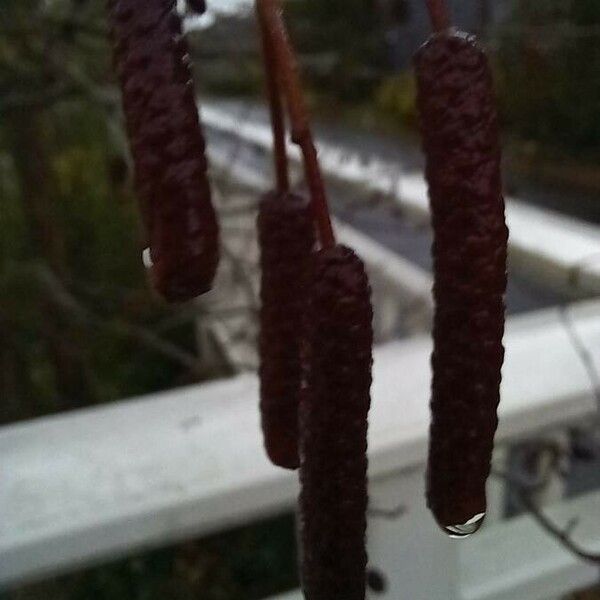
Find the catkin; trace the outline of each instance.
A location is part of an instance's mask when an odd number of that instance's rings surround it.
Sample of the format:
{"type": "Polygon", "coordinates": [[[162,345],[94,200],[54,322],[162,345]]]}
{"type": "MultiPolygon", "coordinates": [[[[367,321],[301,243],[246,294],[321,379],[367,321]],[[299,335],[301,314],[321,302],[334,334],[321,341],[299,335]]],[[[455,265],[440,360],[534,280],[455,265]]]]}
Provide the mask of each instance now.
{"type": "Polygon", "coordinates": [[[257,221],[261,256],[261,301],[259,346],[260,362],[260,406],[265,448],[270,459],[275,465],[289,469],[298,469],[298,405],[302,379],[303,321],[309,284],[311,253],[315,243],[315,232],[310,205],[304,198],[290,193],[270,192],[264,196],[261,202],[257,221]]]}
{"type": "Polygon", "coordinates": [[[110,0],[108,4],[109,21],[114,47],[114,65],[120,82],[128,136],[135,169],[135,185],[148,238],[151,262],[151,279],[158,292],[169,301],[185,301],[210,290],[219,258],[217,223],[208,182],[204,140],[198,116],[186,42],[182,34],[180,17],[175,13],[175,0],[110,0]]]}
{"type": "Polygon", "coordinates": [[[363,600],[365,596],[367,479],[367,418],[370,402],[373,330],[369,283],[362,262],[349,248],[339,246],[321,251],[315,257],[313,284],[307,311],[307,334],[306,385],[300,403],[300,455],[301,459],[300,532],[302,544],[302,582],[306,600],[363,600]]]}
{"type": "Polygon", "coordinates": [[[456,32],[445,32],[433,36],[418,52],[415,59],[418,88],[418,103],[434,232],[433,256],[435,277],[434,292],[435,303],[432,398],[431,403],[432,418],[428,470],[428,504],[440,525],[446,528],[463,524],[486,511],[485,484],[489,474],[494,435],[497,427],[497,411],[504,351],[502,343],[505,309],[507,239],[500,171],[501,154],[491,72],[487,58],[473,37],[456,32]]]}

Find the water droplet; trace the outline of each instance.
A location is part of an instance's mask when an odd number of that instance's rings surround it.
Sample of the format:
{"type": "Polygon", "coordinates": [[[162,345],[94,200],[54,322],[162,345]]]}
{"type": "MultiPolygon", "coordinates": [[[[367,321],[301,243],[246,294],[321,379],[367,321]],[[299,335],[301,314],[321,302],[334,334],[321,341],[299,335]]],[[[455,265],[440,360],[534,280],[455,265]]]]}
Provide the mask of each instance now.
{"type": "Polygon", "coordinates": [[[150,248],[145,248],[142,253],[142,260],[143,264],[146,269],[151,269],[153,266],[153,262],[151,257],[150,248]]]}
{"type": "Polygon", "coordinates": [[[485,517],[485,513],[479,513],[464,523],[455,525],[442,525],[442,528],[448,536],[454,539],[465,539],[478,531],[483,523],[485,517]]]}

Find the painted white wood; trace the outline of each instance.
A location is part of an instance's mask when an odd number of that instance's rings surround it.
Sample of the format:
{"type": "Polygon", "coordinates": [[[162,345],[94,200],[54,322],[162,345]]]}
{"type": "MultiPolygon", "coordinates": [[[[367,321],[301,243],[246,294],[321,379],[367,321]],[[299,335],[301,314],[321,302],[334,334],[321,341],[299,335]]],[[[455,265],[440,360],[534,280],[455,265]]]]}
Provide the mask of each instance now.
{"type": "Polygon", "coordinates": [[[425,490],[425,469],[423,465],[388,475],[385,479],[374,481],[371,486],[370,495],[371,506],[392,509],[402,505],[406,512],[399,518],[392,520],[371,515],[368,521],[368,550],[370,565],[383,575],[387,584],[385,592],[376,594],[372,593],[368,598],[386,600],[420,599],[425,600],[445,600],[458,597],[460,580],[459,566],[455,542],[442,533],[432,518],[424,502],[425,490]]]}
{"type": "MultiPolygon", "coordinates": [[[[214,194],[217,207],[221,214],[222,256],[214,288],[210,293],[197,300],[197,306],[203,310],[203,316],[196,321],[196,332],[203,365],[218,372],[232,372],[255,371],[258,366],[258,326],[256,315],[259,305],[259,253],[255,225],[259,192],[252,181],[241,187],[237,186],[225,197],[220,193],[214,194]],[[232,203],[236,203],[238,208],[232,209],[232,203]]],[[[423,333],[431,328],[433,308],[431,275],[350,226],[337,221],[335,225],[339,241],[353,248],[365,262],[372,288],[375,340],[380,343],[399,337],[399,332],[406,334],[423,333]]],[[[234,165],[243,165],[244,161],[233,161],[234,165]]]]}
{"type": "Polygon", "coordinates": [[[432,294],[433,280],[431,274],[398,255],[356,229],[335,219],[335,226],[339,241],[354,249],[364,262],[367,269],[372,290],[372,298],[374,310],[374,330],[379,341],[387,341],[397,336],[398,329],[402,328],[409,333],[420,333],[431,329],[433,314],[433,299],[432,294]]]}
{"type": "MultiPolygon", "coordinates": [[[[504,481],[497,478],[489,478],[487,486],[487,509],[485,521],[486,527],[494,523],[500,521],[504,518],[506,509],[506,499],[507,488],[504,481]]],[[[492,468],[502,472],[506,471],[510,448],[510,443],[496,444],[494,450],[492,468]]]]}
{"type": "MultiPolygon", "coordinates": [[[[410,334],[426,331],[431,328],[433,309],[432,291],[433,282],[431,274],[388,249],[373,239],[363,234],[355,228],[336,219],[334,223],[339,242],[353,248],[365,263],[368,272],[373,294],[375,337],[380,342],[395,338],[400,327],[410,334]]],[[[234,176],[235,180],[258,194],[266,190],[270,184],[269,176],[255,169],[248,169],[243,161],[231,161],[231,157],[217,147],[209,147],[211,163],[218,168],[234,176]]],[[[255,243],[251,249],[256,254],[255,243]]]]}
{"type": "MultiPolygon", "coordinates": [[[[521,516],[485,530],[462,543],[460,555],[460,571],[462,579],[462,600],[545,600],[596,584],[598,576],[597,566],[585,563],[563,548],[537,525],[530,516],[521,516]]],[[[576,541],[591,552],[600,552],[600,491],[568,501],[560,502],[545,511],[558,524],[565,527],[574,516],[581,516],[581,521],[574,533],[576,541]]]]}
{"type": "MultiPolygon", "coordinates": [[[[511,233],[509,243],[511,264],[514,268],[535,280],[576,297],[590,297],[600,295],[600,235],[598,228],[580,221],[551,211],[528,205],[515,198],[507,198],[507,219],[511,233]]],[[[409,214],[421,221],[429,219],[427,186],[421,173],[404,173],[401,165],[377,159],[366,160],[356,152],[318,141],[320,160],[324,172],[339,179],[394,198],[409,214]]],[[[266,125],[250,120],[209,102],[203,102],[202,118],[206,126],[237,137],[265,150],[272,149],[272,139],[270,130],[266,125]]],[[[300,156],[297,147],[289,144],[289,155],[298,162],[300,156]]],[[[255,173],[248,173],[248,177],[256,177],[255,173]]]]}
{"type": "MultiPolygon", "coordinates": [[[[0,583],[4,585],[77,568],[81,565],[125,554],[141,547],[164,544],[234,526],[292,508],[298,490],[294,475],[272,467],[264,457],[258,423],[256,378],[250,374],[157,395],[0,428],[0,583]]],[[[511,319],[508,323],[499,442],[586,418],[596,409],[589,378],[565,331],[557,311],[552,310],[511,319]]],[[[370,474],[374,485],[381,478],[424,463],[427,447],[430,340],[424,336],[382,345],[375,349],[373,407],[370,419],[370,474]]],[[[590,303],[573,308],[573,316],[585,342],[595,353],[595,360],[600,361],[600,304],[590,303]]]]}
{"type": "MultiPolygon", "coordinates": [[[[369,600],[433,600],[439,598],[447,600],[548,600],[559,598],[577,589],[584,589],[597,583],[597,567],[583,562],[562,547],[546,533],[527,515],[489,527],[470,539],[454,541],[438,538],[440,554],[446,555],[438,562],[434,562],[438,548],[422,547],[421,538],[429,539],[428,531],[419,530],[419,537],[401,537],[399,527],[374,529],[378,540],[369,547],[372,560],[378,561],[380,551],[384,552],[384,572],[391,574],[389,580],[395,587],[384,594],[369,594],[369,600]],[[426,579],[422,588],[416,587],[424,575],[426,579]],[[448,570],[442,570],[444,563],[448,570]]],[[[581,516],[581,523],[574,535],[578,543],[592,552],[600,552],[600,491],[551,506],[544,511],[557,523],[564,525],[575,515],[581,516]]],[[[301,591],[295,591],[270,600],[304,600],[301,591]]],[[[426,519],[413,518],[413,523],[426,523],[426,519]]],[[[396,478],[395,486],[401,486],[402,478],[396,478]]]]}

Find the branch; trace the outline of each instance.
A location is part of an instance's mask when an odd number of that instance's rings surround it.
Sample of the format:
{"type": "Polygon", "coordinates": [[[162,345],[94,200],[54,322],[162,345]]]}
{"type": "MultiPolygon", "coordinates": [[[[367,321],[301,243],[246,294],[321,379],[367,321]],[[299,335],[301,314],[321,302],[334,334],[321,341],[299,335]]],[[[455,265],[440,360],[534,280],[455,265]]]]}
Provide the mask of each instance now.
{"type": "Polygon", "coordinates": [[[432,27],[435,32],[441,32],[451,28],[451,20],[446,0],[426,0],[427,7],[429,14],[432,27]]]}
{"type": "Polygon", "coordinates": [[[518,478],[513,476],[508,473],[500,471],[493,471],[493,475],[505,481],[511,486],[511,491],[515,492],[519,501],[523,507],[541,527],[545,531],[567,550],[576,556],[587,562],[600,565],[600,554],[589,552],[577,544],[571,537],[574,529],[577,524],[577,519],[571,520],[566,528],[562,529],[543,513],[540,507],[536,505],[532,498],[532,487],[518,478]]]}
{"type": "MultiPolygon", "coordinates": [[[[574,348],[578,355],[588,375],[593,394],[600,413],[600,372],[597,367],[595,359],[591,352],[587,347],[577,331],[576,324],[569,311],[569,306],[561,305],[559,310],[561,319],[574,348]]],[[[597,421],[600,415],[596,415],[595,420],[597,421]]]]}
{"type": "Polygon", "coordinates": [[[263,12],[257,8],[257,14],[260,27],[263,51],[263,59],[269,108],[273,135],[275,170],[278,191],[284,193],[289,192],[288,162],[286,148],[284,115],[282,106],[276,57],[272,41],[268,33],[267,25],[263,17],[263,12]]]}
{"type": "Polygon", "coordinates": [[[240,283],[243,287],[243,291],[246,296],[249,307],[253,310],[258,310],[257,299],[255,293],[255,283],[248,270],[241,265],[239,259],[228,244],[223,243],[221,249],[223,258],[229,261],[232,271],[232,275],[236,283],[240,283]]]}
{"type": "Polygon", "coordinates": [[[304,101],[297,60],[286,30],[278,0],[256,0],[257,9],[269,37],[272,42],[279,74],[283,85],[292,127],[292,141],[300,147],[303,155],[306,180],[310,190],[312,206],[319,229],[321,242],[324,247],[330,247],[335,245],[335,237],[331,222],[324,184],[310,127],[308,112],[304,101]]]}
{"type": "Polygon", "coordinates": [[[112,110],[117,104],[116,95],[112,93],[110,89],[106,89],[84,85],[84,81],[77,81],[72,77],[69,83],[62,82],[46,90],[37,92],[12,92],[0,97],[0,114],[11,111],[27,109],[45,109],[58,102],[78,98],[83,98],[107,110],[112,110]]]}
{"type": "Polygon", "coordinates": [[[27,25],[9,25],[0,27],[0,34],[4,36],[19,36],[38,35],[43,32],[47,32],[50,25],[65,32],[80,34],[96,37],[105,40],[108,35],[108,29],[91,24],[75,17],[61,18],[55,18],[47,15],[37,20],[31,19],[27,25]]]}
{"type": "Polygon", "coordinates": [[[405,515],[408,511],[407,507],[403,503],[389,509],[371,507],[369,506],[367,510],[367,515],[372,518],[376,518],[386,520],[394,521],[399,519],[405,515]]]}
{"type": "Polygon", "coordinates": [[[54,18],[49,16],[45,16],[42,25],[42,29],[46,29],[49,24],[61,29],[64,33],[70,33],[81,34],[99,38],[105,40],[108,36],[108,29],[98,25],[98,26],[91,24],[76,17],[58,18],[54,18]]]}
{"type": "Polygon", "coordinates": [[[109,331],[118,336],[132,340],[141,346],[148,348],[179,364],[201,378],[206,375],[197,357],[183,350],[174,344],[162,338],[149,329],[120,320],[108,321],[95,314],[77,300],[65,287],[49,268],[40,265],[37,270],[37,278],[47,293],[51,302],[72,320],[87,328],[95,328],[99,327],[109,331]]]}
{"type": "Polygon", "coordinates": [[[67,86],[62,83],[42,92],[33,92],[27,93],[17,92],[9,93],[0,97],[0,114],[5,112],[24,109],[44,108],[51,104],[76,96],[79,91],[73,86],[67,86]]]}

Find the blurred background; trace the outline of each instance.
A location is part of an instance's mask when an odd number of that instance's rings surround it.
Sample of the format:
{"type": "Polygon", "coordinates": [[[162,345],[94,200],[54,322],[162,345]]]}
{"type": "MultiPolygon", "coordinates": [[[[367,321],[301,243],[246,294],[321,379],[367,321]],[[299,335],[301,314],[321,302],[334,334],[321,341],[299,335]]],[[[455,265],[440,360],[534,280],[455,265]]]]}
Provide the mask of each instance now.
{"type": "MultiPolygon", "coordinates": [[[[226,124],[242,122],[266,131],[262,70],[252,4],[243,0],[209,0],[205,16],[187,15],[185,22],[209,147],[215,193],[225,232],[219,291],[189,306],[167,307],[149,289],[141,258],[141,236],[131,182],[130,160],[123,131],[119,92],[112,72],[104,3],[100,0],[2,0],[0,7],[0,371],[0,424],[4,425],[225,377],[256,368],[255,339],[258,302],[253,221],[258,188],[267,186],[271,176],[269,158],[226,124]]],[[[506,189],[528,204],[583,220],[598,233],[600,221],[600,3],[596,0],[465,0],[452,2],[456,24],[481,36],[493,62],[504,138],[506,189]]],[[[404,173],[422,168],[417,134],[411,56],[430,32],[423,0],[286,0],[286,15],[301,61],[318,138],[336,150],[341,173],[348,155],[404,173]]],[[[257,600],[297,586],[293,515],[284,515],[268,521],[0,593],[3,600],[79,600],[156,599],[257,600]]],[[[332,204],[337,218],[428,272],[430,233],[426,223],[410,221],[397,201],[340,175],[331,178],[332,204]]],[[[570,295],[515,272],[507,301],[511,315],[568,301],[570,295]]],[[[394,325],[378,332],[380,341],[408,336],[415,320],[408,310],[394,325]]],[[[598,463],[577,466],[581,480],[589,480],[598,463]]]]}

